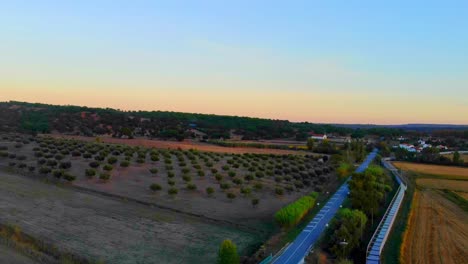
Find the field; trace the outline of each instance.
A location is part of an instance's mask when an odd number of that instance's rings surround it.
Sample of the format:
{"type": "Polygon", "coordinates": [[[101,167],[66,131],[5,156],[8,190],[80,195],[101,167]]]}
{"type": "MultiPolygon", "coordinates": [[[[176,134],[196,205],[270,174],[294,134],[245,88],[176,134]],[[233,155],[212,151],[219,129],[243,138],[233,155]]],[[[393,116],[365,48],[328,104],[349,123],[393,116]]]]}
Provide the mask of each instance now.
{"type": "Polygon", "coordinates": [[[102,259],[111,263],[151,263],[150,259],[157,257],[168,263],[192,263],[199,258],[206,263],[213,262],[220,242],[225,238],[230,238],[237,244],[241,254],[248,255],[275,231],[273,215],[281,207],[312,191],[333,191],[338,182],[337,178],[327,156],[223,153],[193,150],[151,148],[45,137],[32,138],[14,135],[3,135],[0,142],[0,168],[6,175],[1,177],[0,190],[0,207],[11,213],[0,216],[0,223],[16,223],[28,234],[62,245],[64,250],[95,260],[102,259]],[[122,246],[115,255],[110,248],[113,244],[122,246]],[[87,240],[84,236],[89,231],[94,235],[87,240]],[[180,248],[185,248],[184,254],[178,256],[180,248]],[[124,243],[123,237],[129,238],[124,243]],[[61,242],[67,236],[66,242],[61,242]]]}
{"type": "Polygon", "coordinates": [[[464,173],[462,168],[454,167],[394,162],[394,165],[403,170],[411,170],[416,176],[416,187],[412,202],[412,207],[409,218],[407,229],[404,235],[400,254],[400,261],[403,263],[468,263],[468,227],[466,224],[468,217],[468,212],[461,206],[448,197],[447,193],[455,192],[462,197],[468,192],[468,175],[464,173]]]}
{"type": "Polygon", "coordinates": [[[6,246],[0,244],[0,263],[17,264],[32,264],[36,263],[36,262],[20,254],[6,246]]]}
{"type": "Polygon", "coordinates": [[[436,175],[447,176],[451,177],[460,176],[456,178],[464,178],[468,179],[468,168],[449,166],[435,165],[425,164],[406,162],[394,162],[393,164],[398,168],[404,170],[408,170],[413,171],[419,173],[436,175]]]}
{"type": "MultiPolygon", "coordinates": [[[[195,141],[186,140],[181,142],[173,141],[153,140],[141,138],[135,139],[127,139],[113,138],[109,136],[102,136],[98,139],[104,143],[121,144],[154,148],[169,149],[177,149],[186,150],[195,149],[200,151],[222,153],[229,153],[242,154],[246,153],[261,154],[275,154],[282,155],[291,154],[295,155],[300,154],[304,155],[309,153],[304,151],[287,150],[279,149],[264,149],[249,147],[226,147],[203,143],[195,141]]],[[[61,139],[73,139],[90,142],[95,142],[97,138],[56,134],[48,134],[45,136],[61,139]]]]}
{"type": "MultiPolygon", "coordinates": [[[[468,162],[468,154],[460,154],[460,157],[464,162],[468,162]]],[[[444,154],[446,155],[442,155],[452,160],[453,158],[453,154],[444,154]]]]}

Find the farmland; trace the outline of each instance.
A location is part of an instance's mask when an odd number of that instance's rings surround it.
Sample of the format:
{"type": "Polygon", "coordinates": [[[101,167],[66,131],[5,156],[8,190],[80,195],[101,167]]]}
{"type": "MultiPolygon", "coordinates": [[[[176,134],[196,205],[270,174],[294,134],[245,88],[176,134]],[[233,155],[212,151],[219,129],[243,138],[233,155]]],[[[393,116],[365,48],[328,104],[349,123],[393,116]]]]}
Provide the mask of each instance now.
{"type": "Polygon", "coordinates": [[[242,255],[252,254],[254,249],[276,231],[273,214],[287,204],[310,192],[333,191],[338,182],[337,178],[327,156],[208,152],[191,149],[157,148],[129,145],[101,143],[70,139],[64,139],[40,136],[35,138],[19,135],[2,135],[0,143],[0,167],[2,171],[0,194],[2,211],[9,212],[0,216],[0,223],[15,223],[28,234],[61,246],[61,250],[94,260],[103,260],[115,263],[151,263],[149,259],[158,257],[168,263],[177,259],[182,263],[193,262],[200,254],[207,263],[215,260],[217,248],[222,239],[228,238],[234,241],[242,255]],[[118,252],[110,250],[113,245],[120,245],[118,252]],[[178,255],[179,248],[185,248],[184,255],[178,255]],[[89,232],[93,233],[93,237],[84,237],[89,232]],[[66,243],[60,240],[67,236],[66,243]],[[208,239],[210,242],[195,242],[208,239]]]}
{"type": "Polygon", "coordinates": [[[403,242],[401,246],[400,259],[401,263],[468,263],[468,227],[466,224],[468,217],[468,212],[461,206],[446,194],[455,193],[461,197],[465,196],[468,191],[468,181],[467,174],[463,174],[463,168],[419,164],[403,163],[395,162],[394,164],[401,169],[406,170],[411,170],[410,175],[415,178],[416,187],[412,201],[411,210],[407,225],[407,229],[403,237],[403,242]]]}

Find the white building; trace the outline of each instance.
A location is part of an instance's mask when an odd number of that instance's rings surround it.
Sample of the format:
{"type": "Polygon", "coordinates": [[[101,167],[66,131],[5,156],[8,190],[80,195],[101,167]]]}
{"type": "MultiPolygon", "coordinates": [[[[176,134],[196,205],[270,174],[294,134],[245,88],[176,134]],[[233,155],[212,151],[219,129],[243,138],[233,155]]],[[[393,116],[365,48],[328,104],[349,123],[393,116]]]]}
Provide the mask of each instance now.
{"type": "Polygon", "coordinates": [[[312,139],[319,140],[323,140],[327,139],[327,138],[326,134],[310,134],[310,138],[312,139]]]}

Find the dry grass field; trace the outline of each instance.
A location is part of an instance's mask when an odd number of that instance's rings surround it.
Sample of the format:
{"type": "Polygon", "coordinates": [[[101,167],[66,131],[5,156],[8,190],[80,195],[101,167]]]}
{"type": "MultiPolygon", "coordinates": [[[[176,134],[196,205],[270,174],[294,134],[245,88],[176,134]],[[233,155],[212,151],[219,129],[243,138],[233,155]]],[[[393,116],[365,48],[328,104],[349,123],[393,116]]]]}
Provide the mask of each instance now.
{"type": "Polygon", "coordinates": [[[468,192],[455,191],[455,193],[466,200],[468,200],[468,192]]]}
{"type": "Polygon", "coordinates": [[[222,239],[231,238],[237,245],[241,254],[248,255],[275,231],[273,215],[281,207],[312,191],[333,192],[339,182],[332,166],[326,156],[259,154],[238,154],[219,152],[206,152],[173,148],[155,148],[42,137],[34,138],[18,135],[0,135],[0,169],[8,174],[0,176],[0,223],[10,223],[19,225],[27,234],[60,246],[63,251],[94,260],[102,259],[109,263],[151,263],[151,259],[160,259],[162,263],[212,263],[216,256],[217,248],[222,239]]]}
{"type": "MultiPolygon", "coordinates": [[[[250,147],[226,147],[203,143],[187,140],[180,142],[173,141],[153,140],[140,138],[136,139],[127,139],[113,138],[109,136],[103,136],[98,138],[102,143],[121,144],[132,146],[152,147],[166,149],[179,149],[186,150],[195,149],[201,151],[221,153],[229,153],[242,154],[246,153],[261,154],[276,154],[280,155],[287,154],[291,154],[295,155],[302,154],[311,154],[304,151],[287,150],[279,149],[262,149],[250,147]]],[[[97,138],[56,134],[47,134],[47,136],[62,139],[74,139],[89,142],[95,142],[97,138]]]]}
{"type": "Polygon", "coordinates": [[[466,192],[468,192],[468,181],[456,180],[438,179],[424,178],[420,178],[422,179],[417,179],[416,182],[419,187],[433,189],[445,189],[453,191],[466,192]]]}
{"type": "Polygon", "coordinates": [[[449,166],[435,165],[425,164],[406,162],[393,162],[394,166],[400,169],[413,171],[419,173],[436,175],[440,175],[450,177],[464,178],[468,179],[468,168],[457,167],[453,166],[449,166]]]}
{"type": "MultiPolygon", "coordinates": [[[[460,156],[463,161],[464,159],[464,162],[468,162],[468,154],[461,154],[460,156]]],[[[453,158],[453,154],[447,154],[445,155],[444,156],[452,160],[453,158]]]]}
{"type": "Polygon", "coordinates": [[[408,227],[402,247],[401,257],[402,263],[452,264],[468,263],[468,213],[464,211],[435,191],[429,190],[416,190],[414,195],[411,214],[408,227]]]}
{"type": "Polygon", "coordinates": [[[31,259],[27,257],[22,255],[9,247],[0,244],[0,263],[15,264],[32,264],[37,263],[31,259]]]}
{"type": "Polygon", "coordinates": [[[406,232],[405,232],[401,249],[400,261],[403,263],[447,263],[451,264],[468,263],[468,213],[457,204],[447,198],[442,190],[454,191],[462,197],[466,199],[468,196],[468,169],[456,167],[419,164],[404,162],[395,162],[394,165],[400,169],[412,171],[417,175],[416,181],[416,186],[406,232]]]}

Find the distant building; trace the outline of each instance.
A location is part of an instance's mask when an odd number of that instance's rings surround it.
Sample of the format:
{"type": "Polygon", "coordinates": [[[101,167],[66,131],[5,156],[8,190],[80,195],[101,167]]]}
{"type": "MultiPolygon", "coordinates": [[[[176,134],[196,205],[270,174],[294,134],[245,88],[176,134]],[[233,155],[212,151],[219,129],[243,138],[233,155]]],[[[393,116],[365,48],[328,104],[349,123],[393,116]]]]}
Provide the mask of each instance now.
{"type": "Polygon", "coordinates": [[[327,139],[327,135],[325,134],[317,134],[309,133],[310,138],[312,139],[319,140],[323,140],[327,139]]]}

